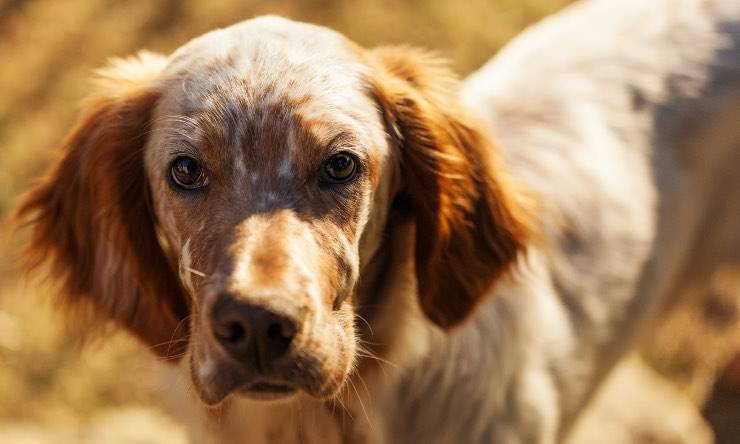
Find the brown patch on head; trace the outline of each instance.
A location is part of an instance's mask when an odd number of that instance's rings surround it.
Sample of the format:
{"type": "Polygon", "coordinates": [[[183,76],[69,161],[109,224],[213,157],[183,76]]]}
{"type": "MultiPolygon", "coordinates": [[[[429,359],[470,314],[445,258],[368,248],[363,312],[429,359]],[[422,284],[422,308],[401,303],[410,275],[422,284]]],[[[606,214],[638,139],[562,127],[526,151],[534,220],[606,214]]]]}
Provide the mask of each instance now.
{"type": "Polygon", "coordinates": [[[398,132],[397,141],[403,159],[404,195],[412,204],[416,220],[416,267],[421,305],[425,313],[440,326],[450,327],[463,321],[489,290],[493,282],[507,270],[527,244],[532,228],[529,212],[523,204],[517,187],[504,174],[496,158],[495,148],[478,122],[471,118],[456,99],[456,80],[441,62],[427,54],[411,48],[380,48],[369,53],[368,60],[375,69],[371,81],[374,94],[390,126],[389,133],[398,132]]]}

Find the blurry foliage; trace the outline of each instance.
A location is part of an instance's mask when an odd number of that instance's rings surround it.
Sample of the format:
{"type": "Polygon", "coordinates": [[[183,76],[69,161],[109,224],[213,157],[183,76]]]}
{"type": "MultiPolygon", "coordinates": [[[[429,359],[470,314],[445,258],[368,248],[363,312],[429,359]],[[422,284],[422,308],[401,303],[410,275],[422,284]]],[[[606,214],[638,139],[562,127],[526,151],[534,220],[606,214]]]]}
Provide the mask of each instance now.
{"type": "Polygon", "coordinates": [[[4,260],[0,261],[0,422],[35,421],[46,423],[81,420],[106,407],[148,402],[142,376],[151,368],[147,357],[132,341],[123,335],[80,353],[73,335],[49,307],[47,295],[54,290],[46,284],[24,280],[15,267],[18,249],[27,233],[15,234],[6,229],[8,215],[22,193],[45,169],[56,154],[55,147],[77,116],[80,102],[89,89],[89,73],[112,56],[124,56],[143,48],[168,53],[197,34],[269,12],[334,28],[364,46],[398,43],[407,43],[432,48],[451,60],[456,71],[464,75],[482,64],[523,27],[564,6],[569,0],[408,0],[300,1],[168,0],[0,0],[0,158],[0,249],[4,260]]]}

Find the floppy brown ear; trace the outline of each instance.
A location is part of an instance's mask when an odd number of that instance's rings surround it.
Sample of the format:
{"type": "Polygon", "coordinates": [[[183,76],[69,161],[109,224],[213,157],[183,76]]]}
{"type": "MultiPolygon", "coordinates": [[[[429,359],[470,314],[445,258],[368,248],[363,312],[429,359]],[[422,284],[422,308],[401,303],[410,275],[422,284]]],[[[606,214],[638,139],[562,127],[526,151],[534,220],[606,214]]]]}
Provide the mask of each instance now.
{"type": "Polygon", "coordinates": [[[399,48],[381,48],[370,51],[369,58],[374,71],[373,90],[385,116],[391,135],[395,137],[401,150],[403,193],[412,204],[416,222],[416,243],[415,262],[421,308],[429,318],[442,327],[448,328],[463,321],[490,289],[495,280],[507,270],[527,244],[531,230],[529,219],[516,186],[504,174],[496,160],[495,148],[477,122],[471,118],[457,99],[457,81],[442,62],[417,49],[403,47],[399,48]]]}
{"type": "Polygon", "coordinates": [[[143,151],[153,107],[159,95],[150,85],[163,67],[164,58],[150,54],[142,54],[137,58],[117,61],[102,73],[105,77],[101,83],[105,91],[91,101],[77,126],[66,136],[61,148],[61,156],[49,173],[25,198],[17,212],[18,220],[32,227],[33,232],[28,252],[35,264],[49,261],[53,275],[62,283],[61,303],[75,314],[94,314],[94,320],[111,320],[135,334],[161,356],[172,355],[182,350],[187,327],[179,324],[187,315],[186,298],[158,243],[143,159],[143,151]]]}

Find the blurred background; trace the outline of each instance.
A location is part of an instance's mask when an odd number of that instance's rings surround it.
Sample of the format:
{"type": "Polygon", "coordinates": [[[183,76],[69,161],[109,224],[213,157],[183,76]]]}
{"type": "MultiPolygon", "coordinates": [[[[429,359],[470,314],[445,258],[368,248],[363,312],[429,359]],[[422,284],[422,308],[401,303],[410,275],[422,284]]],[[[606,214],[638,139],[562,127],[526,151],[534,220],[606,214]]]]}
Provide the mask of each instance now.
{"type": "MultiPolygon", "coordinates": [[[[201,33],[261,14],[278,14],[331,27],[365,46],[393,43],[409,43],[434,49],[452,61],[454,69],[463,76],[479,66],[524,27],[565,6],[569,0],[468,0],[464,3],[441,0],[357,0],[340,2],[329,0],[229,0],[189,1],[167,0],[0,0],[0,253],[0,422],[0,443],[184,443],[182,428],[156,408],[158,401],[151,394],[152,358],[125,335],[112,333],[109,340],[80,348],[74,327],[55,316],[49,301],[54,285],[43,280],[43,270],[25,276],[17,266],[18,250],[28,233],[8,230],[9,214],[21,195],[54,159],[56,145],[73,124],[89,87],[90,72],[113,56],[125,56],[143,48],[168,53],[201,33]]],[[[693,373],[677,363],[671,348],[681,344],[668,332],[665,342],[647,347],[645,355],[655,368],[674,378],[688,397],[701,403],[710,396],[711,386],[692,387],[693,373]]],[[[730,416],[728,421],[740,423],[740,416],[730,416]]]]}

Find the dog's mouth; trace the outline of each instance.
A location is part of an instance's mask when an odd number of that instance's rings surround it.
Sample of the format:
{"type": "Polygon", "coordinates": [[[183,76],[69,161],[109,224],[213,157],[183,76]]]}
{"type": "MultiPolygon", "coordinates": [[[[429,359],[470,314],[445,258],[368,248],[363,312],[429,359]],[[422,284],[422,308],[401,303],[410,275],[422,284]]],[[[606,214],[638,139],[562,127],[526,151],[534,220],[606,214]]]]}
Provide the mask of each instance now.
{"type": "Polygon", "coordinates": [[[287,397],[296,393],[299,389],[292,385],[284,382],[266,381],[257,381],[241,387],[238,391],[241,395],[255,399],[277,399],[287,397]]]}
{"type": "Polygon", "coordinates": [[[198,339],[191,342],[192,349],[189,357],[191,381],[197,393],[205,405],[216,406],[220,404],[230,396],[255,400],[288,400],[300,394],[319,400],[330,399],[339,392],[351,373],[352,361],[354,357],[353,338],[346,339],[342,338],[328,337],[321,349],[311,345],[311,341],[305,339],[303,344],[296,340],[284,354],[272,360],[253,358],[248,353],[245,359],[239,360],[227,353],[225,348],[208,336],[197,336],[198,339]]]}
{"type": "Polygon", "coordinates": [[[247,398],[262,400],[276,400],[290,397],[298,392],[299,388],[293,385],[287,383],[279,382],[258,381],[244,386],[240,388],[236,391],[237,394],[247,398]]]}
{"type": "Polygon", "coordinates": [[[230,374],[229,372],[222,372],[213,379],[205,381],[194,378],[193,382],[202,400],[206,405],[215,406],[231,395],[256,400],[277,400],[290,397],[305,389],[296,384],[283,381],[262,379],[248,380],[246,381],[237,375],[230,374]]]}
{"type": "Polygon", "coordinates": [[[251,385],[243,389],[252,392],[260,392],[267,393],[271,392],[278,393],[288,393],[297,389],[286,384],[282,384],[266,382],[259,382],[251,385]]]}
{"type": "Polygon", "coordinates": [[[344,378],[332,375],[325,375],[317,371],[314,367],[303,361],[298,365],[290,368],[315,369],[311,371],[299,372],[294,371],[274,372],[268,375],[256,372],[244,366],[237,365],[230,361],[219,361],[205,360],[210,363],[206,366],[197,360],[191,360],[191,375],[193,383],[201,399],[206,405],[215,406],[219,404],[231,395],[238,397],[256,400],[276,400],[289,399],[301,392],[317,399],[321,399],[332,396],[341,384],[344,378]]]}

